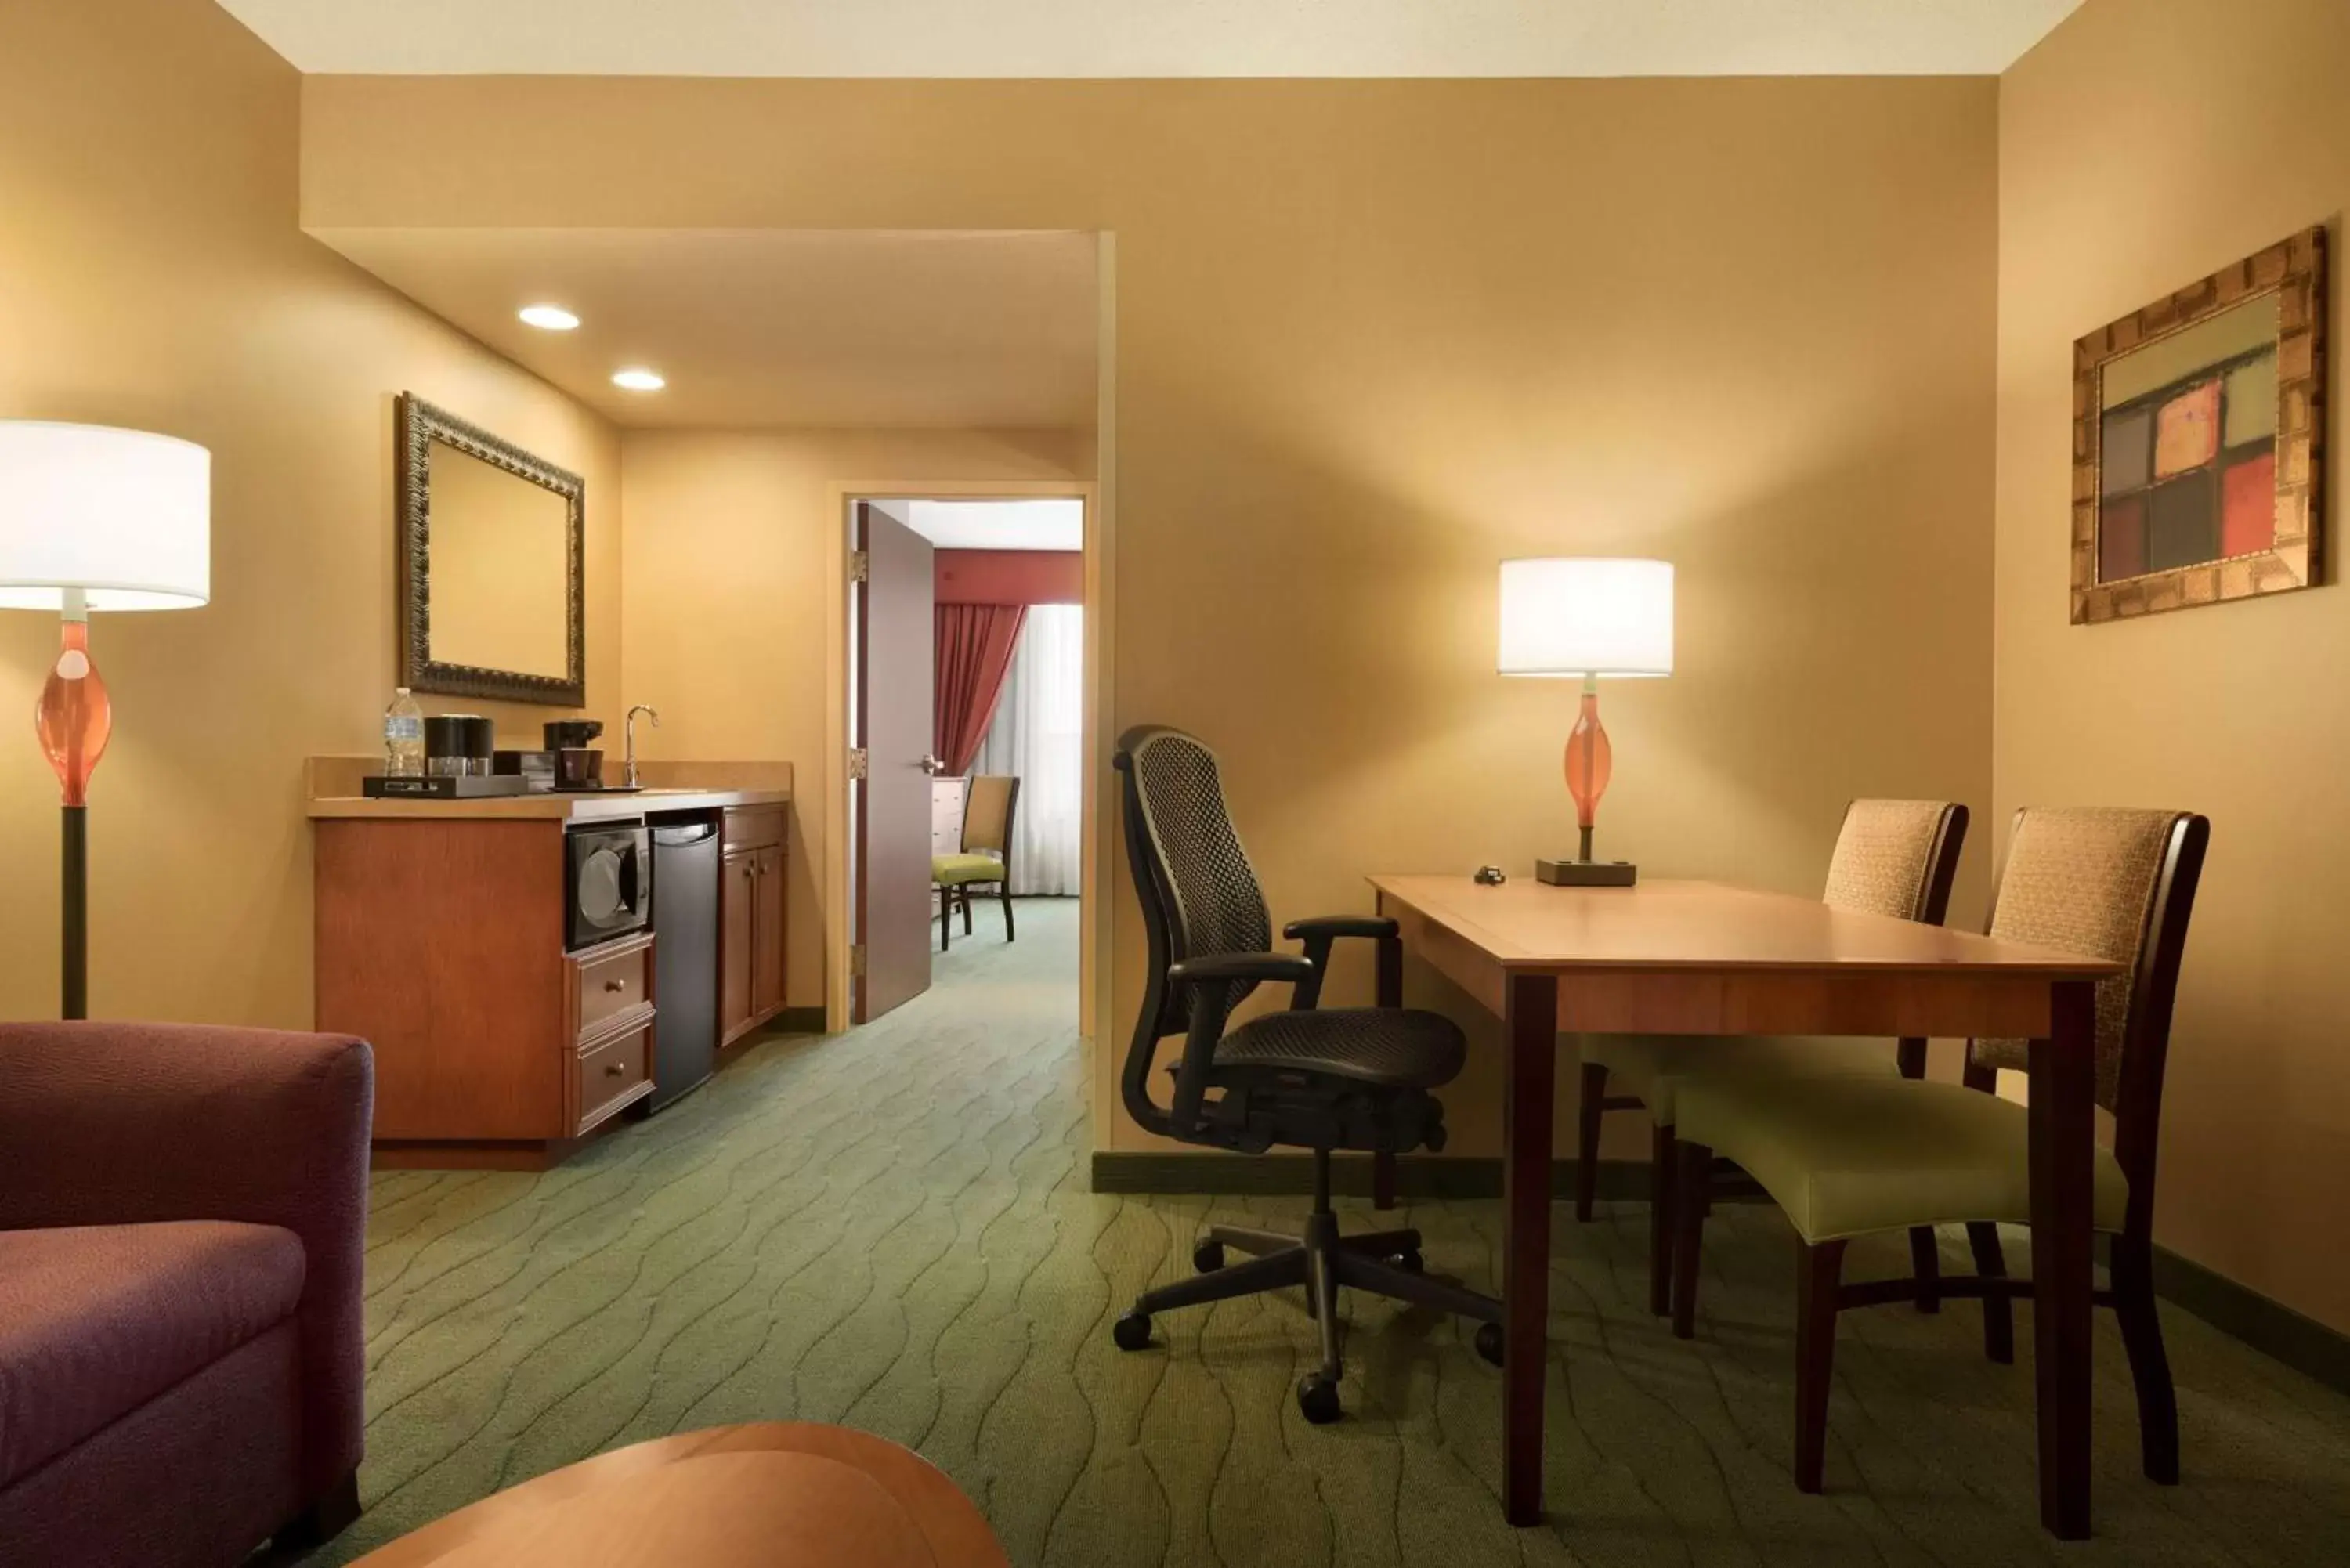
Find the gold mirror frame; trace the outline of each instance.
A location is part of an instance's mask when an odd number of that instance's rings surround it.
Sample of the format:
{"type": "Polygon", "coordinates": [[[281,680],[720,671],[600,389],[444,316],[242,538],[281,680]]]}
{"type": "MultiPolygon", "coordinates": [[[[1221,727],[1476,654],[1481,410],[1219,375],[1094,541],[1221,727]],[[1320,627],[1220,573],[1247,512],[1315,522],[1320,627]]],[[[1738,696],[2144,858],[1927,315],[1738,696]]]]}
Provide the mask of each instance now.
{"type": "Polygon", "coordinates": [[[2297,589],[2323,581],[2327,281],[2326,232],[2314,226],[2076,340],[2074,350],[2071,622],[2083,625],[2297,589]],[[2266,549],[2105,581],[2099,576],[2102,500],[2103,373],[2107,363],[2267,293],[2278,298],[2275,523],[2272,544],[2266,549]]]}
{"type": "Polygon", "coordinates": [[[585,703],[584,576],[584,480],[407,392],[396,400],[396,481],[395,511],[400,683],[415,691],[576,708],[585,703]],[[561,677],[528,674],[434,660],[431,659],[431,444],[436,441],[565,498],[567,522],[567,673],[561,677]]]}

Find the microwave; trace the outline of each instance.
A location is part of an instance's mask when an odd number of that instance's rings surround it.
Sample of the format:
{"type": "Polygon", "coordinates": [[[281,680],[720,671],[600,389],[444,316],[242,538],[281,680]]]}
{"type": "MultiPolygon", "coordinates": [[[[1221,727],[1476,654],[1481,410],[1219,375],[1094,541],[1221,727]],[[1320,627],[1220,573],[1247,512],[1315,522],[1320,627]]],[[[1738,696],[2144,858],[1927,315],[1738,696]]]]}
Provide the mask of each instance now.
{"type": "Polygon", "coordinates": [[[567,951],[578,950],[644,929],[649,923],[652,881],[650,835],[646,826],[639,823],[607,827],[576,828],[566,834],[567,951]]]}

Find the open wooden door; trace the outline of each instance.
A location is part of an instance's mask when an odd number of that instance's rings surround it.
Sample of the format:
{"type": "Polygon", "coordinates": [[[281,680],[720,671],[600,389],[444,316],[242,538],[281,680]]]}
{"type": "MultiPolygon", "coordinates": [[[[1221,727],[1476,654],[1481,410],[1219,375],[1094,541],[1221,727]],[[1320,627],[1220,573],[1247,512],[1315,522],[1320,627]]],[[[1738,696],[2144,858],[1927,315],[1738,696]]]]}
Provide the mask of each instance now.
{"type": "Polygon", "coordinates": [[[865,750],[864,779],[851,785],[855,835],[853,940],[862,955],[861,971],[853,964],[851,1021],[860,1023],[878,1018],[926,990],[930,984],[931,778],[942,764],[931,753],[933,722],[934,566],[930,542],[867,502],[856,505],[856,545],[867,567],[856,592],[852,744],[865,750]]]}

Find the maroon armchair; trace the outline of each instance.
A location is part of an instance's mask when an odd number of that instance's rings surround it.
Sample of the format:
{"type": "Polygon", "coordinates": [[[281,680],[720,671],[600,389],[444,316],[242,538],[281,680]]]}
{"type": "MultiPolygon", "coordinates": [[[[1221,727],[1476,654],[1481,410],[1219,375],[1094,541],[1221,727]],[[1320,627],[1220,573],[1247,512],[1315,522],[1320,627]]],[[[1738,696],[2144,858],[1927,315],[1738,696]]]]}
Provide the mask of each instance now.
{"type": "Polygon", "coordinates": [[[324,1539],[355,1517],[363,1428],[362,1272],[373,1067],[368,1046],[350,1037],[167,1024],[0,1024],[0,1563],[82,1568],[230,1568],[266,1539],[324,1539]]]}

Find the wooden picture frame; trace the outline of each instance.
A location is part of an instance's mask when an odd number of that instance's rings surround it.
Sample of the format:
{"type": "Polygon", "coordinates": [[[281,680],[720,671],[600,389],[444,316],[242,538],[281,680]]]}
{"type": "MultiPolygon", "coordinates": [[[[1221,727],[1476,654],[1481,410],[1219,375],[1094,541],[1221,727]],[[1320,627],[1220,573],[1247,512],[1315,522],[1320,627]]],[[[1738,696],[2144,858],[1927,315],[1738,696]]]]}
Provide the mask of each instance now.
{"type": "Polygon", "coordinates": [[[408,392],[395,400],[395,509],[400,683],[414,691],[575,708],[585,703],[584,479],[408,392]],[[564,671],[560,676],[498,669],[434,659],[432,641],[432,447],[439,442],[514,478],[549,490],[563,502],[566,535],[561,592],[565,647],[564,671]]]}
{"type": "Polygon", "coordinates": [[[2323,581],[2327,296],[2327,233],[2313,226],[2078,339],[2074,347],[2071,622],[2094,623],[2308,587],[2323,581]]]}

